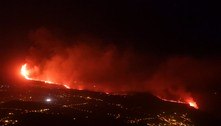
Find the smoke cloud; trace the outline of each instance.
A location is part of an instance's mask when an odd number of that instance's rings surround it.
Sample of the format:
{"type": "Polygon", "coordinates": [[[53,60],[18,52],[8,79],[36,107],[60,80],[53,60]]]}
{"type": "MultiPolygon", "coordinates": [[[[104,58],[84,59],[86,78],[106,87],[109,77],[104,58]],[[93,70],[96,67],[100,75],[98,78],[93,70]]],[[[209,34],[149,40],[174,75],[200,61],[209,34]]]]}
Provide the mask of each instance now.
{"type": "Polygon", "coordinates": [[[169,56],[161,60],[159,57],[149,54],[140,54],[134,51],[134,49],[125,45],[125,48],[118,48],[118,46],[113,44],[103,44],[102,40],[93,38],[81,39],[65,39],[52,33],[46,29],[42,28],[30,33],[30,39],[33,43],[33,46],[29,49],[29,54],[27,58],[27,62],[31,71],[31,77],[34,78],[44,80],[49,80],[57,83],[68,84],[71,88],[82,89],[86,89],[95,91],[114,92],[129,92],[127,91],[143,92],[147,91],[162,97],[168,97],[176,99],[184,98],[191,95],[191,91],[199,88],[206,88],[213,83],[218,83],[221,69],[220,64],[220,59],[208,58],[195,58],[191,56],[169,56]]]}

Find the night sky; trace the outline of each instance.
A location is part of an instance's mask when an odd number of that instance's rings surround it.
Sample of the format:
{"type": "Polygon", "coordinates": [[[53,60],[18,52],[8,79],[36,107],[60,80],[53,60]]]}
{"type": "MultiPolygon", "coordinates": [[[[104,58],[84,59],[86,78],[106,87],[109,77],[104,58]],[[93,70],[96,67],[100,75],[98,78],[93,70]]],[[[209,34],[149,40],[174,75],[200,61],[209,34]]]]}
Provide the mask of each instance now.
{"type": "Polygon", "coordinates": [[[64,35],[71,36],[77,36],[80,34],[92,34],[98,37],[118,44],[119,45],[130,44],[136,48],[136,50],[144,51],[149,50],[155,53],[167,55],[174,54],[186,54],[194,56],[219,56],[220,54],[219,48],[220,34],[220,24],[219,7],[216,3],[201,1],[183,1],[171,0],[167,1],[159,0],[143,0],[111,1],[62,1],[58,1],[24,1],[2,2],[0,7],[1,25],[1,51],[13,49],[18,47],[22,49],[25,46],[30,44],[29,40],[27,39],[28,33],[37,29],[43,27],[53,31],[60,32],[64,35]]]}
{"type": "MultiPolygon", "coordinates": [[[[169,86],[168,93],[171,90],[178,90],[178,92],[195,90],[219,90],[220,80],[221,62],[220,58],[221,54],[220,46],[221,20],[219,12],[220,8],[218,4],[206,1],[156,0],[124,0],[116,1],[112,0],[80,1],[60,1],[55,0],[51,1],[13,1],[1,2],[0,7],[0,39],[1,43],[0,48],[1,64],[1,79],[13,79],[14,71],[23,63],[30,62],[40,66],[46,65],[58,65],[56,58],[66,59],[62,56],[68,54],[68,60],[82,62],[82,64],[76,64],[79,68],[74,76],[85,83],[95,79],[97,83],[108,83],[107,85],[102,84],[101,88],[106,86],[113,90],[120,90],[123,88],[130,91],[135,88],[135,91],[146,90],[159,94],[169,86]],[[84,59],[76,57],[75,53],[84,56],[89,56],[84,59]],[[100,66],[105,65],[102,68],[94,66],[96,60],[100,66]],[[137,82],[141,83],[137,89],[137,82]],[[90,51],[81,51],[85,49],[90,51]],[[107,57],[103,55],[104,51],[107,57]],[[154,85],[158,85],[156,89],[154,85]],[[128,84],[122,84],[123,82],[128,84]]],[[[72,62],[66,61],[65,63],[77,67],[72,62]]],[[[65,75],[67,78],[71,74],[69,70],[65,75]]],[[[63,71],[67,69],[65,68],[60,70],[63,71]]],[[[58,81],[64,81],[58,78],[58,81]]],[[[41,78],[41,74],[37,77],[41,78]]],[[[47,69],[42,72],[49,70],[47,69]]]]}

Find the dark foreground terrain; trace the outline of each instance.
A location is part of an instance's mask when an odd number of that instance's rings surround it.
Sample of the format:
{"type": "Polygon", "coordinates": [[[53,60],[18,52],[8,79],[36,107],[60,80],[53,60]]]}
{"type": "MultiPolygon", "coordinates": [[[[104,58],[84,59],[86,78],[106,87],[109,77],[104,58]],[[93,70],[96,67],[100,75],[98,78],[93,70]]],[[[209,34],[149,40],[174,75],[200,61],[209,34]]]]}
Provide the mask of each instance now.
{"type": "Polygon", "coordinates": [[[171,125],[185,126],[200,125],[214,125],[219,122],[215,118],[205,113],[188,106],[188,105],[165,102],[147,93],[132,93],[125,95],[115,94],[111,94],[96,92],[73,90],[69,90],[62,87],[51,85],[41,84],[37,82],[26,82],[29,86],[11,86],[1,85],[0,88],[0,126],[12,125],[17,126],[67,126],[71,125],[76,126],[76,125],[83,126],[135,126],[141,126],[148,125],[146,126],[171,125]]]}

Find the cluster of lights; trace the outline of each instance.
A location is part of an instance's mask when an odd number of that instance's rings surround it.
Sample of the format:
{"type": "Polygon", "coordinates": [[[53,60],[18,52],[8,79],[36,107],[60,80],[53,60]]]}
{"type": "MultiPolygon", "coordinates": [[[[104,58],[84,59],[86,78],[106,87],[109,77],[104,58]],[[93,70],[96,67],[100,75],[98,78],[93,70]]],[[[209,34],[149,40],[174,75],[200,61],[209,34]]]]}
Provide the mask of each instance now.
{"type": "Polygon", "coordinates": [[[155,116],[153,114],[150,118],[149,116],[147,117],[139,118],[129,119],[127,122],[127,123],[139,125],[140,124],[146,124],[148,126],[158,126],[156,125],[162,126],[160,125],[164,126],[165,124],[165,126],[169,125],[176,126],[193,126],[193,124],[190,118],[187,117],[187,114],[183,114],[171,113],[170,114],[163,112],[164,113],[160,113],[155,116]]]}
{"type": "Polygon", "coordinates": [[[18,121],[18,120],[7,119],[5,120],[0,120],[0,124],[1,123],[3,124],[1,126],[14,125],[19,122],[18,121]]]}
{"type": "Polygon", "coordinates": [[[167,114],[162,114],[159,116],[158,116],[160,120],[164,122],[164,124],[168,125],[172,125],[185,126],[189,126],[193,125],[190,118],[187,117],[187,114],[177,115],[175,112],[174,114],[166,115],[167,114]]]}
{"type": "Polygon", "coordinates": [[[51,109],[45,108],[47,109],[43,109],[29,110],[25,110],[25,113],[43,113],[49,111],[51,109]]]}
{"type": "MultiPolygon", "coordinates": [[[[43,101],[47,103],[51,103],[56,99],[59,103],[60,99],[65,100],[65,103],[63,103],[59,104],[62,109],[64,109],[76,111],[84,113],[84,118],[87,119],[91,117],[92,113],[96,113],[97,109],[95,108],[99,108],[99,105],[105,105],[107,109],[105,113],[106,117],[113,119],[119,120],[119,119],[130,125],[162,125],[174,125],[191,126],[192,124],[191,120],[192,119],[188,118],[187,114],[167,113],[164,112],[156,115],[157,114],[147,114],[147,111],[144,111],[135,109],[127,108],[126,105],[119,103],[115,103],[91,96],[85,95],[79,95],[68,93],[64,93],[55,95],[52,96],[51,94],[43,99],[43,101]],[[80,102],[71,102],[74,98],[81,99],[80,102]],[[113,110],[119,110],[117,111],[111,111],[113,110]]],[[[34,109],[30,110],[26,109],[13,109],[15,110],[19,110],[20,114],[33,113],[44,113],[52,115],[59,115],[64,114],[64,112],[60,112],[50,111],[53,109],[46,108],[43,108],[39,109],[34,109]]],[[[0,125],[4,123],[4,124],[8,125],[12,124],[13,118],[5,118],[0,122],[2,122],[0,125]],[[7,121],[5,123],[5,120],[9,120],[7,121]]],[[[15,112],[10,109],[8,113],[7,117],[16,115],[15,112]]],[[[73,120],[77,120],[78,116],[73,115],[73,120]]],[[[21,122],[18,119],[17,122],[21,122]]],[[[60,90],[59,93],[61,93],[60,90]]]]}

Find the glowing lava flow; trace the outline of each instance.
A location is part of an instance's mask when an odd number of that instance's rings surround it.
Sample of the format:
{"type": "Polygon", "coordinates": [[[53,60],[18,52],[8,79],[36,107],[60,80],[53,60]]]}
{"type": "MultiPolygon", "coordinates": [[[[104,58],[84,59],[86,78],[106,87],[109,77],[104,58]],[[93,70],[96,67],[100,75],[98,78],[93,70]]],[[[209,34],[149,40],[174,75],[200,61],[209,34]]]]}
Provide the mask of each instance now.
{"type": "Polygon", "coordinates": [[[29,71],[27,69],[27,64],[24,64],[23,66],[22,64],[21,71],[22,76],[24,76],[24,78],[28,80],[33,80],[27,76],[29,76],[29,71]]]}
{"type": "Polygon", "coordinates": [[[186,101],[189,105],[190,106],[196,108],[194,109],[199,109],[199,108],[196,102],[191,98],[189,99],[186,100],[186,101]]]}
{"type": "MultiPolygon", "coordinates": [[[[63,85],[65,88],[70,89],[72,88],[66,84],[62,84],[53,82],[51,81],[45,80],[41,80],[33,78],[30,77],[31,71],[32,70],[28,70],[27,65],[28,64],[24,64],[23,66],[22,64],[21,70],[21,74],[25,79],[30,80],[38,81],[43,82],[48,84],[52,84],[63,85]]],[[[164,101],[176,103],[187,104],[192,107],[196,109],[200,109],[199,108],[197,104],[193,99],[193,98],[190,97],[186,99],[183,101],[175,100],[171,100],[165,99],[161,97],[157,96],[158,98],[164,101]]],[[[83,87],[79,86],[78,90],[82,90],[82,88],[83,87]]],[[[107,91],[106,94],[109,94],[107,91]]]]}
{"type": "Polygon", "coordinates": [[[196,109],[200,109],[199,108],[197,104],[193,99],[194,98],[190,98],[184,101],[187,101],[185,102],[181,101],[177,100],[179,101],[174,100],[170,100],[162,98],[158,96],[157,95],[158,98],[164,101],[170,102],[183,104],[187,104],[192,107],[196,109]]]}
{"type": "MultiPolygon", "coordinates": [[[[46,80],[41,80],[28,77],[30,76],[30,72],[27,67],[27,64],[23,64],[25,65],[22,65],[21,70],[20,69],[21,74],[25,79],[30,80],[38,81],[43,82],[49,84],[54,84],[61,85],[61,84],[46,80]]],[[[68,89],[70,89],[70,86],[66,85],[68,84],[63,84],[64,87],[68,89]]]]}
{"type": "Polygon", "coordinates": [[[69,88],[71,87],[65,84],[63,86],[67,88],[67,89],[71,89],[69,88]]]}

